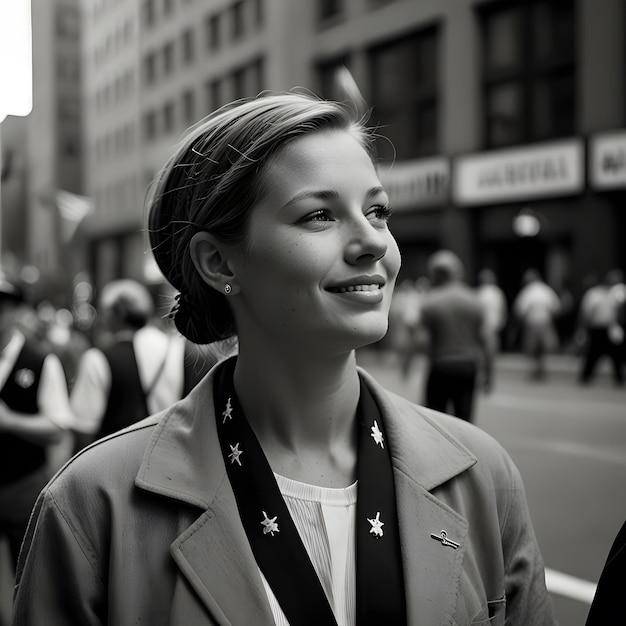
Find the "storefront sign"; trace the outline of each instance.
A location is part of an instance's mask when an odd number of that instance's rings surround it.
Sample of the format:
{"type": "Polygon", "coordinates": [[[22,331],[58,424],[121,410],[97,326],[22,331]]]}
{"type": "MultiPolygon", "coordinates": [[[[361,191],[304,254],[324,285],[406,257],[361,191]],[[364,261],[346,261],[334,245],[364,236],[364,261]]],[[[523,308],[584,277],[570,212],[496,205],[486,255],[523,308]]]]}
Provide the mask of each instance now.
{"type": "Polygon", "coordinates": [[[599,134],[591,138],[589,152],[589,176],[592,187],[596,189],[603,189],[626,188],[626,131],[619,131],[599,134]]]}
{"type": "Polygon", "coordinates": [[[521,201],[557,195],[567,195],[581,192],[584,185],[583,158],[583,146],[581,140],[576,139],[522,148],[501,150],[480,154],[460,157],[455,160],[454,187],[453,192],[455,202],[460,205],[491,204],[498,202],[508,202],[521,201]]]}
{"type": "Polygon", "coordinates": [[[450,172],[448,159],[441,157],[434,158],[395,162],[388,170],[382,165],[379,173],[382,183],[390,198],[390,203],[394,210],[401,211],[441,205],[448,200],[450,172]]]}

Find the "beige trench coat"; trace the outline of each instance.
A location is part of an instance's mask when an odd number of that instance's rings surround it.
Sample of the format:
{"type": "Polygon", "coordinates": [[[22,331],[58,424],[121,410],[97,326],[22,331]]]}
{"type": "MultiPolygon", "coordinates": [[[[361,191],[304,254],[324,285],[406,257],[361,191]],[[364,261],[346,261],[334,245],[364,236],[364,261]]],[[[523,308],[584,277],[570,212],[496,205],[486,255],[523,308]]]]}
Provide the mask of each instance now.
{"type": "MultiPolygon", "coordinates": [[[[40,495],[25,540],[18,568],[14,624],[18,626],[165,625],[187,626],[273,624],[272,615],[259,573],[240,520],[218,444],[213,406],[213,371],[185,398],[170,409],[95,444],[79,454],[58,473],[40,495]]],[[[544,580],[544,567],[534,536],[520,475],[504,450],[487,434],[468,423],[424,409],[381,388],[368,374],[361,372],[379,406],[386,426],[394,470],[409,624],[417,626],[510,624],[524,626],[555,624],[544,580]],[[456,549],[430,537],[443,531],[460,546],[456,549]]]]}

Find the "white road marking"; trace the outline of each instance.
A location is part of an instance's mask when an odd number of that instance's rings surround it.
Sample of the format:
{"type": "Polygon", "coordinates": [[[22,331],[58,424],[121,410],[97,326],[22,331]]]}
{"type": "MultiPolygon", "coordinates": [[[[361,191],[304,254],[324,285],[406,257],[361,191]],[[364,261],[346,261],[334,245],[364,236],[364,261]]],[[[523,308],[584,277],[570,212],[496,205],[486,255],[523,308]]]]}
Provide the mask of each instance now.
{"type": "MultiPolygon", "coordinates": [[[[530,413],[536,412],[564,414],[564,405],[570,403],[578,409],[581,407],[580,399],[575,396],[568,398],[534,398],[501,393],[496,393],[481,400],[486,405],[491,405],[495,407],[518,409],[522,408],[530,413]]],[[[616,419],[613,413],[617,407],[616,402],[598,400],[585,400],[584,411],[578,410],[568,412],[568,417],[582,417],[586,419],[592,414],[595,419],[601,418],[616,419]]]]}
{"type": "Polygon", "coordinates": [[[561,595],[591,605],[592,601],[594,597],[597,585],[591,582],[568,575],[546,567],[545,572],[546,587],[550,593],[561,595]]]}
{"type": "Polygon", "coordinates": [[[506,443],[508,448],[524,448],[528,450],[540,450],[553,453],[580,457],[598,462],[619,465],[626,465],[626,456],[623,447],[615,446],[586,444],[582,444],[573,441],[557,440],[541,440],[524,437],[517,437],[506,443]]]}

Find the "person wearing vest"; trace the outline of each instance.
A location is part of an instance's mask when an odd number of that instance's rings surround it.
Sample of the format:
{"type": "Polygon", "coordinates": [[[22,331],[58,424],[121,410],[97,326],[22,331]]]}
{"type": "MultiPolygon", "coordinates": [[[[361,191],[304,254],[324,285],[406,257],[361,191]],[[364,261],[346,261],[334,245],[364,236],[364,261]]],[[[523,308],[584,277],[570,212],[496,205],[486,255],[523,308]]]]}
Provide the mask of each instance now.
{"type": "Polygon", "coordinates": [[[61,362],[55,354],[47,354],[17,328],[16,321],[23,300],[19,286],[4,278],[0,278],[0,538],[7,539],[14,568],[16,564],[20,547],[32,508],[39,493],[51,476],[47,461],[47,447],[60,440],[71,421],[66,378],[61,362]]]}
{"type": "Polygon", "coordinates": [[[110,282],[102,289],[99,308],[100,321],[104,334],[100,347],[89,348],[81,359],[71,395],[71,405],[75,418],[76,452],[92,440],[99,439],[128,426],[151,414],[168,407],[188,392],[215,361],[203,362],[199,355],[192,366],[185,363],[188,348],[183,337],[163,330],[150,322],[154,312],[153,298],[147,288],[134,280],[124,279],[110,282]]]}

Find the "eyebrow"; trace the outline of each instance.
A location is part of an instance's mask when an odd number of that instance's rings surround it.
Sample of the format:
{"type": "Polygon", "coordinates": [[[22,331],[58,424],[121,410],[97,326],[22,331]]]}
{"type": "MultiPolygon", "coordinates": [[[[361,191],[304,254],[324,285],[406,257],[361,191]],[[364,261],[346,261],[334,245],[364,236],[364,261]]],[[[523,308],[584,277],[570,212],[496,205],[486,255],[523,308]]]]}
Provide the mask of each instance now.
{"type": "MultiPolygon", "coordinates": [[[[297,194],[286,203],[282,208],[287,208],[297,203],[302,200],[311,198],[321,200],[335,200],[339,197],[339,193],[334,190],[321,190],[317,191],[305,191],[297,194]]],[[[369,199],[381,193],[385,193],[383,186],[377,186],[369,189],[366,194],[366,199],[369,199]]]]}

